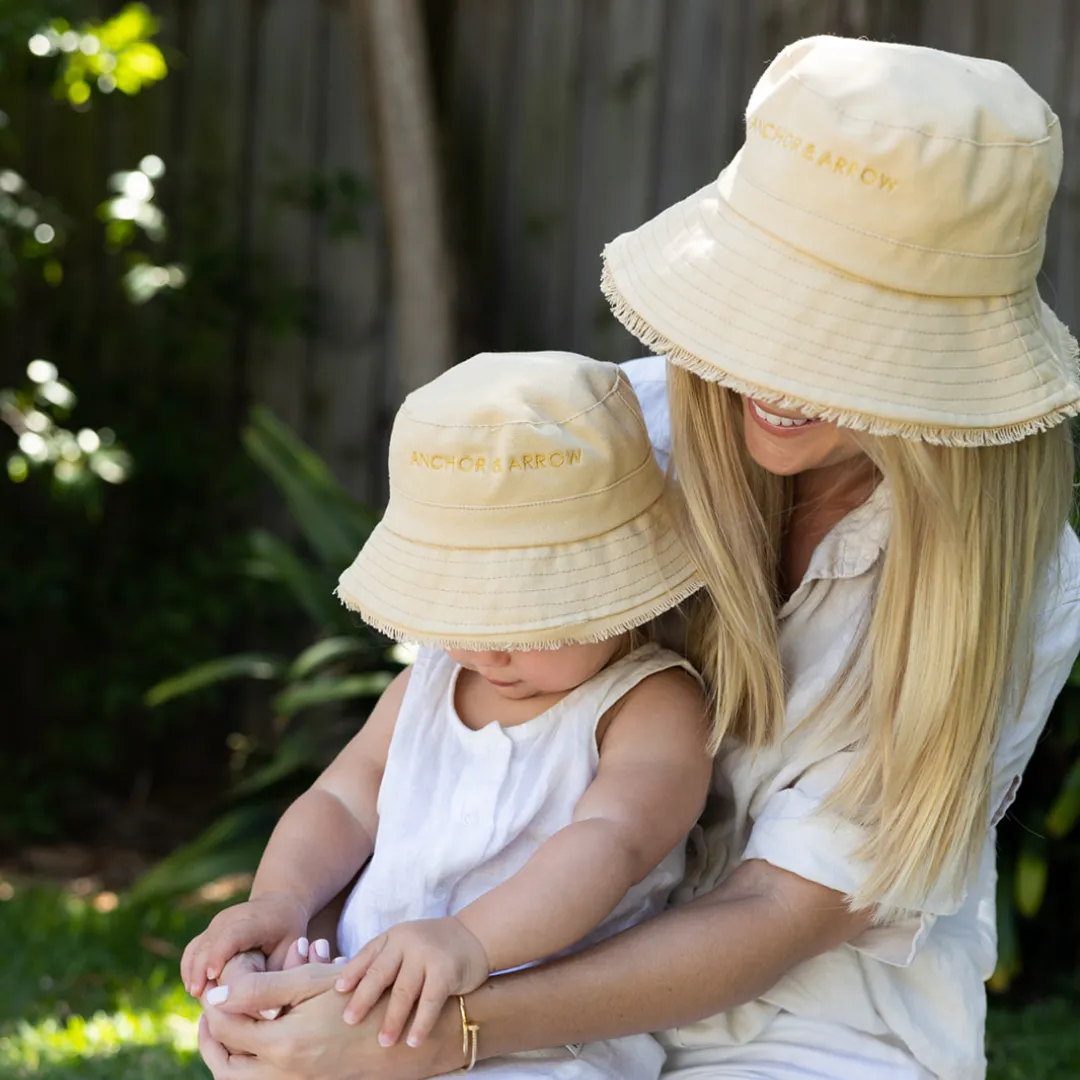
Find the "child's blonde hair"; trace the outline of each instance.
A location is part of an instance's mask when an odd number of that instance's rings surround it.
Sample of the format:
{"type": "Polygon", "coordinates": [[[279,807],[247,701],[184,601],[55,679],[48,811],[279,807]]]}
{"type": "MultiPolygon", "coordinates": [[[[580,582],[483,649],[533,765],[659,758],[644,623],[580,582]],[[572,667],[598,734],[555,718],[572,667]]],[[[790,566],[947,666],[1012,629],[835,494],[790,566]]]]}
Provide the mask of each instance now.
{"type": "MultiPolygon", "coordinates": [[[[896,438],[859,438],[890,488],[891,531],[871,612],[847,665],[809,720],[826,731],[845,726],[863,749],[831,803],[870,831],[861,854],[872,868],[852,907],[915,908],[937,883],[958,888],[978,857],[993,808],[989,804],[993,757],[1003,716],[1020,706],[1030,668],[1035,597],[1053,559],[1072,504],[1074,457],[1067,423],[1014,443],[974,448],[945,447],[896,438]]],[[[748,456],[742,436],[742,401],[732,392],[672,366],[669,374],[675,463],[685,501],[685,540],[709,589],[695,616],[695,660],[714,692],[713,745],[729,733],[755,748],[775,741],[782,731],[786,695],[777,642],[778,577],[783,525],[791,504],[792,483],[761,470],[748,456]]]]}

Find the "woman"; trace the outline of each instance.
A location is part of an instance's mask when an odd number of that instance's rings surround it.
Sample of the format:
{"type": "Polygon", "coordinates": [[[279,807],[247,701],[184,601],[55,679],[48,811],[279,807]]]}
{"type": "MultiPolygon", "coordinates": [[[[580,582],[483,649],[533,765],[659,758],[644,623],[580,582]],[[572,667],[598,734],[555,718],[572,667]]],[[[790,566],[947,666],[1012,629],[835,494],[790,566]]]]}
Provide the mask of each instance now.
{"type": "Polygon", "coordinates": [[[480,1057],[662,1030],[673,1078],[975,1078],[983,1075],[984,980],[994,966],[993,829],[1009,805],[1051,706],[1080,648],[1080,546],[1067,528],[1074,460],[1066,419],[1080,409],[1076,345],[1034,287],[1062,161],[1058,119],[1012,70],[1000,64],[905,46],[819,37],[791,45],[771,64],[749,102],[746,145],[716,182],[608,247],[603,286],[619,319],[668,359],[668,401],[660,359],[629,365],[659,451],[670,445],[687,504],[685,536],[711,592],[694,639],[715,692],[716,793],[699,872],[689,876],[682,905],[587,952],[499,978],[445,1010],[433,1039],[419,1050],[378,1048],[369,1026],[349,1029],[323,968],[234,979],[225,1005],[207,1010],[200,1043],[215,1076],[422,1078],[462,1067],[462,1025],[477,1025],[480,1057]],[[239,1012],[293,1004],[293,1011],[269,1025],[239,1012]]]}

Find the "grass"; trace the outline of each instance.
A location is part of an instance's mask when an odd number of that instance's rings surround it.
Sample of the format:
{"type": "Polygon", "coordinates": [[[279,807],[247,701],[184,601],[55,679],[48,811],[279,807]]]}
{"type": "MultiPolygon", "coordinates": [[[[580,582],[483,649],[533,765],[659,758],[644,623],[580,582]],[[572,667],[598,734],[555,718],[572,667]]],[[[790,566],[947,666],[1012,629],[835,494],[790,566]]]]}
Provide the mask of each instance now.
{"type": "Polygon", "coordinates": [[[199,1009],[180,987],[177,968],[180,949],[217,908],[210,905],[137,907],[110,893],[77,893],[44,887],[21,888],[0,881],[0,1079],[59,1080],[73,1078],[123,1080],[207,1080],[208,1074],[196,1054],[195,1028],[199,1009]]]}
{"type": "MultiPolygon", "coordinates": [[[[140,908],[110,893],[76,892],[50,887],[22,887],[0,880],[0,1080],[209,1080],[194,1048],[198,1008],[180,987],[177,966],[180,949],[217,908],[207,903],[195,905],[165,904],[140,908]]],[[[1080,1028],[1076,1004],[1056,1000],[1013,1012],[992,1009],[988,1032],[989,1080],[1075,1080],[1080,1077],[1080,1028]]]]}

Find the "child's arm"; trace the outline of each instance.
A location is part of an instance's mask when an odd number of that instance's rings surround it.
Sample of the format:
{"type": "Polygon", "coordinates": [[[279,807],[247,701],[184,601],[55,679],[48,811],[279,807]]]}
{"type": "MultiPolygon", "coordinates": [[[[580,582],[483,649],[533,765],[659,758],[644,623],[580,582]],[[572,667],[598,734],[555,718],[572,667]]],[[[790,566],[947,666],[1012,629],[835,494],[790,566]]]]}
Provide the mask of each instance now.
{"type": "Polygon", "coordinates": [[[454,918],[405,923],[372,942],[345,968],[337,989],[356,991],[344,1014],[347,1020],[359,1020],[392,982],[395,986],[379,1038],[387,1046],[398,1039],[414,1004],[419,1000],[408,1043],[418,1046],[428,1034],[447,996],[474,990],[490,972],[509,969],[553,955],[584,937],[614,909],[631,887],[645,878],[688,833],[703,808],[711,774],[711,760],[706,750],[706,706],[698,683],[682,670],[668,670],[645,679],[621,701],[601,739],[598,774],[577,805],[573,822],[545,842],[519,872],[463,909],[454,918]]]}
{"type": "Polygon", "coordinates": [[[518,873],[459,912],[457,917],[482,942],[494,972],[505,970],[553,955],[581,939],[610,913],[632,886],[640,882],[684,839],[702,812],[710,781],[712,763],[706,749],[707,727],[704,698],[696,681],[682,669],[670,669],[646,679],[624,698],[602,738],[598,774],[576,807],[573,822],[545,842],[518,873]]]}
{"type": "Polygon", "coordinates": [[[305,794],[290,806],[275,828],[258,867],[248,901],[217,914],[206,931],[189,944],[180,963],[183,981],[193,995],[200,997],[209,980],[216,979],[229,959],[238,953],[259,948],[279,967],[289,946],[305,933],[311,917],[330,901],[372,854],[377,826],[377,796],[394,727],[410,674],[405,670],[383,693],[365,724],[305,794]]]}

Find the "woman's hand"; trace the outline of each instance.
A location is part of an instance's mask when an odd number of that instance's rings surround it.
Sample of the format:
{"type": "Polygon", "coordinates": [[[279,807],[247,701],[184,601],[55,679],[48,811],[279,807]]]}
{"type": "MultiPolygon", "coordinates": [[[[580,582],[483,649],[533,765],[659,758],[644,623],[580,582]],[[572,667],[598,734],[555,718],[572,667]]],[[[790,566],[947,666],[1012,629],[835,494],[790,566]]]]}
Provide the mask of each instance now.
{"type": "Polygon", "coordinates": [[[398,1080],[420,1080],[459,1069],[463,1064],[459,1018],[456,1008],[445,1008],[434,1033],[420,1049],[401,1044],[387,1049],[378,1045],[377,1034],[383,1022],[386,998],[359,1025],[346,1025],[342,1019],[345,996],[332,989],[340,970],[333,965],[309,965],[286,971],[244,975],[229,984],[225,1002],[207,1008],[199,1027],[199,1049],[215,1080],[398,1080]],[[280,1018],[269,1022],[250,1019],[275,1008],[284,1010],[280,1018]]]}

